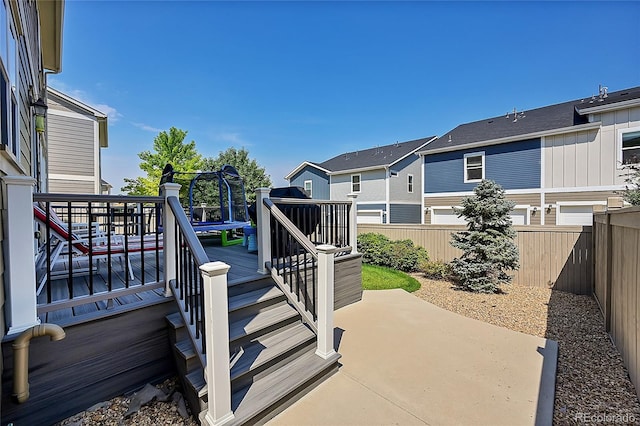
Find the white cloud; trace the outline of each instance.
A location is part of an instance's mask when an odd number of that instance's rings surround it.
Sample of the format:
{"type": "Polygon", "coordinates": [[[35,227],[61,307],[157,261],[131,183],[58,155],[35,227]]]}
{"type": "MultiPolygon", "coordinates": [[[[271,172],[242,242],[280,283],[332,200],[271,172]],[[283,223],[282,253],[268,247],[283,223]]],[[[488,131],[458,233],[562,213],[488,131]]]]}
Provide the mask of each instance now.
{"type": "Polygon", "coordinates": [[[241,134],[236,132],[223,132],[225,133],[220,133],[214,136],[214,139],[230,143],[234,145],[248,146],[252,146],[252,144],[242,138],[241,134]]]}
{"type": "Polygon", "coordinates": [[[131,124],[134,126],[139,128],[143,130],[151,132],[156,133],[162,132],[164,129],[157,128],[147,125],[143,123],[138,123],[132,122],[131,124]]]}
{"type": "Polygon", "coordinates": [[[83,90],[72,88],[66,84],[54,78],[49,78],[48,85],[81,102],[105,114],[112,124],[124,116],[116,110],[117,109],[107,104],[95,102],[87,92],[83,90]]]}

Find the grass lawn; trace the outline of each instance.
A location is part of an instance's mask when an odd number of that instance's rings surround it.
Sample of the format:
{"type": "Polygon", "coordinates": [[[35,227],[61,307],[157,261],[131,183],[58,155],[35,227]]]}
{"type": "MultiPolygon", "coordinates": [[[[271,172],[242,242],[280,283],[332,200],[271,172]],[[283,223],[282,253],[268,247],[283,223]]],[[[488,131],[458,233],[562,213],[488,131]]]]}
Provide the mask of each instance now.
{"type": "Polygon", "coordinates": [[[408,292],[414,292],[420,288],[420,284],[417,280],[403,272],[383,267],[364,264],[362,266],[362,285],[364,290],[379,290],[401,288],[408,292]]]}

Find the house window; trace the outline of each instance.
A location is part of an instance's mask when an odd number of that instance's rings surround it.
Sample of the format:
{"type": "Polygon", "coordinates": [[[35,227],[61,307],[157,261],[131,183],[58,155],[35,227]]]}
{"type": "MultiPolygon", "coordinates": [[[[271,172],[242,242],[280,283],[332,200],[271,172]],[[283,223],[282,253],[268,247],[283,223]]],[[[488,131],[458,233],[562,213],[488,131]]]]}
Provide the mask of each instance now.
{"type": "Polygon", "coordinates": [[[0,0],[0,143],[3,149],[10,152],[17,158],[19,157],[18,118],[17,62],[17,58],[16,41],[11,20],[11,16],[7,9],[4,1],[0,0]]]}
{"type": "Polygon", "coordinates": [[[312,198],[312,181],[310,180],[305,180],[304,183],[304,190],[309,197],[312,198]]]}
{"type": "Polygon", "coordinates": [[[619,161],[621,165],[640,164],[640,128],[631,128],[629,129],[623,129],[619,131],[618,139],[620,148],[619,155],[619,161]]]}
{"type": "Polygon", "coordinates": [[[464,154],[464,183],[472,183],[479,182],[484,179],[485,175],[485,156],[484,152],[478,152],[474,153],[464,154]]]}
{"type": "Polygon", "coordinates": [[[414,176],[411,174],[410,173],[407,177],[407,189],[408,193],[413,193],[414,176]]]}
{"type": "Polygon", "coordinates": [[[351,190],[353,193],[357,193],[361,192],[361,175],[357,174],[358,175],[352,175],[351,178],[351,190]]]}

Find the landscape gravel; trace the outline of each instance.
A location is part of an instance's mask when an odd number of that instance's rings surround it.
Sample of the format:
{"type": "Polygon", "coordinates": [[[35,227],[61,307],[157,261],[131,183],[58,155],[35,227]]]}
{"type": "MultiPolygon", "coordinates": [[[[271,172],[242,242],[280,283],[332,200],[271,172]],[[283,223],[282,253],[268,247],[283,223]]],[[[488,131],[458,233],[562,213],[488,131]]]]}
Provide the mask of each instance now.
{"type": "MultiPolygon", "coordinates": [[[[558,342],[559,350],[555,394],[554,425],[605,424],[640,424],[640,404],[621,357],[605,330],[601,314],[593,297],[577,295],[542,288],[511,285],[505,287],[502,294],[476,294],[458,290],[449,282],[431,280],[415,274],[422,287],[413,294],[430,303],[465,316],[523,333],[552,339],[558,342]]],[[[194,417],[183,418],[175,398],[162,402],[154,400],[129,417],[124,417],[132,402],[132,396],[121,396],[95,406],[60,423],[65,426],[104,425],[176,425],[193,426],[198,425],[194,417]]],[[[168,394],[180,391],[174,379],[156,386],[168,394]]]]}
{"type": "Polygon", "coordinates": [[[430,280],[415,273],[415,277],[422,285],[414,294],[418,297],[440,307],[465,316],[523,333],[552,339],[558,342],[559,349],[555,392],[554,425],[574,425],[590,423],[605,424],[640,424],[640,404],[634,386],[631,382],[621,356],[605,331],[604,322],[596,301],[590,296],[572,294],[540,287],[504,286],[502,294],[477,294],[459,290],[449,282],[430,280]]]}

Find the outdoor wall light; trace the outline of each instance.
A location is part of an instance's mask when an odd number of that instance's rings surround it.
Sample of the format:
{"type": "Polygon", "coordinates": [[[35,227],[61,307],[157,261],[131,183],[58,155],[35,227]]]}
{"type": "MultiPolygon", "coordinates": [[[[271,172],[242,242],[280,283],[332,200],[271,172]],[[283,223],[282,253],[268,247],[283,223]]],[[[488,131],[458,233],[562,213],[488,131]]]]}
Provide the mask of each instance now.
{"type": "Polygon", "coordinates": [[[41,96],[37,101],[31,103],[35,110],[35,126],[36,132],[40,133],[44,133],[45,129],[45,120],[46,114],[48,107],[44,101],[41,96]]]}
{"type": "Polygon", "coordinates": [[[536,215],[534,214],[537,212],[538,208],[534,206],[532,209],[532,214],[536,215]]]}
{"type": "Polygon", "coordinates": [[[547,210],[547,213],[550,213],[553,207],[553,205],[551,204],[549,204],[546,210],[547,210]]]}

